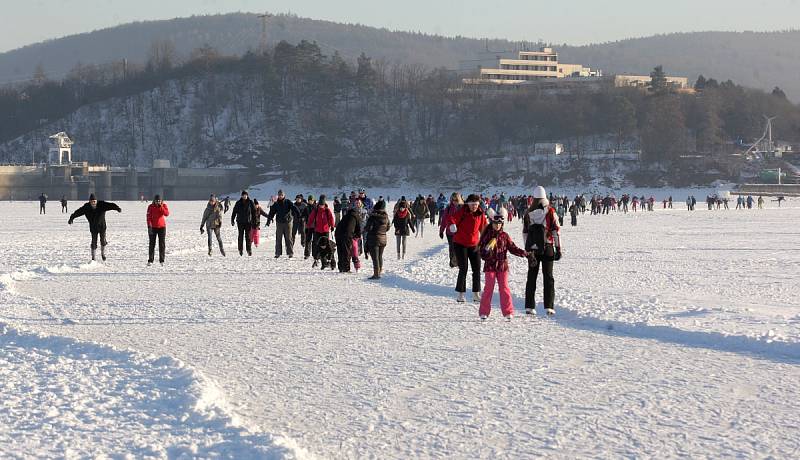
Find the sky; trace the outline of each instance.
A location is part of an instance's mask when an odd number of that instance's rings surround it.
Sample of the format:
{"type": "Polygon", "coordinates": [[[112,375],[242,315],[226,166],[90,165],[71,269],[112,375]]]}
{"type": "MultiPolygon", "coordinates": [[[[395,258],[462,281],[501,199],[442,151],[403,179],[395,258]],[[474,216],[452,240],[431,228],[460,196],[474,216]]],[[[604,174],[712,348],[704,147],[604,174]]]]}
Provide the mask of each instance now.
{"type": "Polygon", "coordinates": [[[95,30],[129,22],[231,12],[254,12],[291,13],[304,17],[453,36],[485,37],[579,45],[652,35],[661,33],[718,30],[733,31],[769,31],[800,28],[800,0],[674,0],[663,2],[635,0],[571,0],[567,2],[524,0],[489,1],[483,0],[134,0],[0,0],[3,14],[3,31],[0,35],[0,52],[49,39],[95,30]]]}

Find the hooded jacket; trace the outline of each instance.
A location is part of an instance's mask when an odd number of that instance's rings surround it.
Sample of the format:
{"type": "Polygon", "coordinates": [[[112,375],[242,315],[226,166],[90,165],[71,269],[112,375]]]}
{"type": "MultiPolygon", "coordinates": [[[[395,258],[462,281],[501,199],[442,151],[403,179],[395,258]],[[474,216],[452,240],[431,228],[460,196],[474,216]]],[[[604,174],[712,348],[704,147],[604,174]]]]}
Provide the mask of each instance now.
{"type": "Polygon", "coordinates": [[[335,220],[332,211],[328,208],[327,204],[319,204],[312,212],[309,219],[309,227],[313,228],[315,233],[327,234],[335,227],[335,220]]]}
{"type": "Polygon", "coordinates": [[[201,222],[201,227],[206,227],[210,229],[214,229],[222,227],[223,206],[221,202],[218,201],[213,204],[209,203],[204,211],[203,216],[201,222]]]}
{"type": "Polygon", "coordinates": [[[368,219],[365,229],[367,235],[366,242],[366,247],[382,246],[386,246],[387,242],[386,234],[391,225],[387,213],[383,210],[374,210],[368,219]]]}
{"type": "Polygon", "coordinates": [[[157,229],[166,228],[166,221],[165,217],[169,215],[169,210],[167,204],[162,202],[159,206],[152,202],[147,209],[147,226],[151,228],[157,229]]]}
{"type": "Polygon", "coordinates": [[[350,209],[342,218],[335,230],[335,239],[350,240],[360,237],[362,231],[360,218],[356,209],[350,209]]]}

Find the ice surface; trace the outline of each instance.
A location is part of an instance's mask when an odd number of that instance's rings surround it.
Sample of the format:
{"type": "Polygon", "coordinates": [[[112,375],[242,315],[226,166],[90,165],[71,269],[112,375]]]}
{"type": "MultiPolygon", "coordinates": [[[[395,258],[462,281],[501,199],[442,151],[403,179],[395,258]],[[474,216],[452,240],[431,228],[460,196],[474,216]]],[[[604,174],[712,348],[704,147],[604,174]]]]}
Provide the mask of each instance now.
{"type": "MultiPolygon", "coordinates": [[[[500,321],[497,309],[483,324],[477,318],[477,305],[454,303],[455,271],[447,268],[445,244],[428,228],[424,239],[410,238],[406,261],[396,261],[392,236],[386,252],[386,276],[379,282],[367,282],[365,273],[345,275],[310,268],[310,261],[273,259],[274,233],[270,227],[252,258],[237,256],[229,220],[223,229],[229,257],[208,257],[199,225],[204,203],[170,203],[165,267],[146,267],[145,204],[122,202],[123,214],[109,213],[109,262],[89,264],[89,234],[83,219],[69,227],[55,205],[47,216],[39,216],[36,203],[0,203],[5,220],[0,232],[0,370],[0,456],[61,456],[112,455],[373,458],[452,457],[456,458],[754,456],[795,457],[800,450],[800,387],[800,332],[798,202],[791,201],[781,209],[685,212],[680,205],[672,211],[580,217],[578,228],[564,228],[565,257],[556,267],[557,317],[500,321]]],[[[523,307],[525,263],[513,258],[510,280],[516,308],[523,307]]],[[[522,243],[517,221],[507,227],[517,243],[522,243]]]]}

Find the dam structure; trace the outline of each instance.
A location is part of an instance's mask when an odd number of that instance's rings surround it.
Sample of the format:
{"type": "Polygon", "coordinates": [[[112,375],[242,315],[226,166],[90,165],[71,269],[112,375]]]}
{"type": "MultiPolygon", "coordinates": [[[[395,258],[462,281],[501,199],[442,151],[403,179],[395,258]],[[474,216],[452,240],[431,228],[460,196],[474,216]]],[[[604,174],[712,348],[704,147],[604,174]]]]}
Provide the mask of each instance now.
{"type": "Polygon", "coordinates": [[[129,200],[150,199],[157,193],[167,200],[206,200],[211,193],[226,193],[238,190],[253,182],[255,176],[246,169],[216,168],[183,168],[173,167],[169,160],[155,159],[151,167],[119,167],[104,165],[91,165],[87,162],[72,162],[72,142],[64,132],[49,137],[55,141],[49,153],[48,162],[34,165],[0,165],[0,200],[33,200],[43,193],[51,199],[65,197],[69,200],[84,200],[93,192],[100,200],[129,200]]]}

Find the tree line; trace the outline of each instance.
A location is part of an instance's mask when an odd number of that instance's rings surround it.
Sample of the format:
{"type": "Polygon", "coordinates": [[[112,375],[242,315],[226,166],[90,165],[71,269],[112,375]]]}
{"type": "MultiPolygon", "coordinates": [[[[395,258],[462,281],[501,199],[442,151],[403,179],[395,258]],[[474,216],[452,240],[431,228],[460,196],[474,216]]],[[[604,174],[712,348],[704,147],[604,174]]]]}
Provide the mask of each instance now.
{"type": "MultiPolygon", "coordinates": [[[[69,133],[91,154],[90,160],[123,165],[170,157],[180,164],[222,165],[232,163],[291,171],[347,164],[389,164],[456,159],[529,151],[542,142],[565,142],[569,154],[579,158],[586,152],[600,150],[640,150],[645,163],[673,165],[682,154],[693,153],[709,155],[729,150],[736,142],[751,142],[763,129],[762,115],[777,116],[774,131],[781,139],[800,142],[800,108],[788,101],[780,89],[768,93],[700,76],[693,92],[679,92],[665,85],[662,68],[653,69],[653,83],[649,90],[608,86],[583,91],[551,92],[534,89],[490,93],[461,83],[461,76],[449,70],[372,59],[364,54],[351,61],[336,53],[326,56],[315,42],[302,41],[296,45],[281,42],[266,52],[251,51],[241,56],[224,56],[208,45],[197,49],[181,62],[169,42],[154,42],[147,62],[140,66],[120,62],[103,66],[78,66],[59,82],[39,75],[25,85],[0,88],[0,143],[60,124],[59,120],[81,113],[84,120],[69,133]]],[[[3,161],[15,160],[7,149],[0,152],[3,161]]]]}

